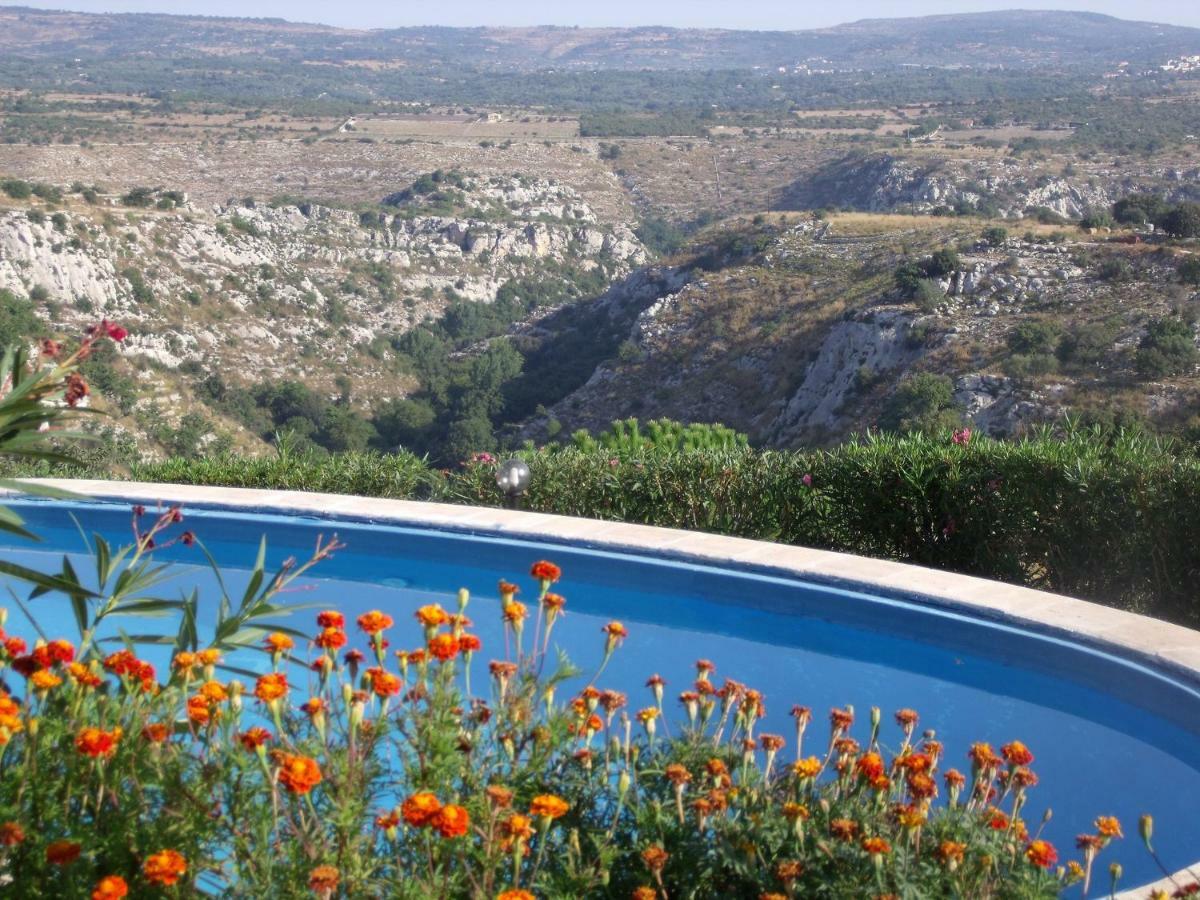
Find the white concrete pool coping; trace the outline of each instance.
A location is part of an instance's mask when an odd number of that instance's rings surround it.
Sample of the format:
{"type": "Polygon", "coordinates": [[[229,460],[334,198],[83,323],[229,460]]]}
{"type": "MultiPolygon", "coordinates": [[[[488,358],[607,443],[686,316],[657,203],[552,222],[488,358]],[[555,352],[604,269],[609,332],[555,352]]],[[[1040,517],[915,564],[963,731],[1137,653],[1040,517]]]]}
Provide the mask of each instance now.
{"type": "MultiPolygon", "coordinates": [[[[991,620],[1076,637],[1093,646],[1135,656],[1163,671],[1200,684],[1200,631],[1074,598],[918,566],[787,545],[696,532],[512,510],[303,492],[134,482],[51,479],[42,483],[94,499],[215,507],[267,513],[350,519],[473,533],[485,532],[514,538],[583,544],[592,548],[668,555],[704,564],[761,566],[811,581],[931,603],[991,620]]],[[[1123,898],[1145,898],[1153,887],[1175,890],[1169,879],[1118,895],[1123,898]]],[[[1136,822],[1125,822],[1128,843],[1137,844],[1136,822]]],[[[1060,848],[1064,859],[1071,848],[1060,848]]]]}

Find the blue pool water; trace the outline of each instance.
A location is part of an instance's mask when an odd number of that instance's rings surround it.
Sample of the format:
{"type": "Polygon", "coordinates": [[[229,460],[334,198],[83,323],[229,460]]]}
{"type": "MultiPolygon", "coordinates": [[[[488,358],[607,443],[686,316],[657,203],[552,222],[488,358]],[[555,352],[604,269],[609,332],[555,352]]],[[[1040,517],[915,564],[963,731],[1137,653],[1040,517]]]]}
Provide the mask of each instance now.
{"type": "MultiPolygon", "coordinates": [[[[1156,849],[1173,870],[1200,860],[1200,686],[1075,643],[908,602],[806,583],[762,568],[719,569],[664,557],[617,554],[583,547],[348,521],[189,509],[187,522],[222,565],[235,596],[254,560],[261,534],[269,535],[269,562],[308,557],[318,534],[337,534],[348,547],[317,569],[295,601],[339,608],[350,618],[372,608],[394,615],[393,646],[420,645],[419,633],[410,613],[418,606],[436,600],[451,608],[458,587],[472,590],[471,616],[484,643],[483,661],[503,653],[495,583],[502,577],[521,583],[527,597],[537,591],[526,574],[531,563],[546,557],[563,567],[567,612],[553,636],[583,670],[582,686],[603,656],[602,624],[619,618],[631,634],[602,677],[600,686],[626,691],[633,709],[652,701],[644,680],[656,671],[666,679],[668,698],[690,687],[698,657],[715,661],[717,680],[728,676],[765,692],[768,715],[764,731],[792,737],[789,709],[798,702],[814,709],[813,747],[824,743],[827,709],[852,703],[860,715],[854,734],[864,737],[868,709],[875,704],[885,712],[885,738],[897,739],[890,713],[911,706],[946,745],[948,764],[967,771],[966,748],[977,739],[999,745],[1018,738],[1032,747],[1041,780],[1025,814],[1034,828],[1047,806],[1054,811],[1044,835],[1058,846],[1063,860],[1073,858],[1074,839],[1100,814],[1120,817],[1128,837],[1104,853],[1103,862],[1122,861],[1128,886],[1151,880],[1158,874],[1135,834],[1138,816],[1147,811],[1156,817],[1156,849]]],[[[56,571],[63,552],[72,554],[81,572],[88,568],[82,531],[101,533],[117,544],[130,541],[130,516],[125,505],[12,502],[43,542],[0,537],[0,557],[56,571]]],[[[182,565],[168,588],[177,595],[199,586],[202,605],[217,593],[199,550],[176,545],[160,555],[182,565]]],[[[41,623],[56,636],[76,638],[67,600],[51,596],[35,600],[41,623]]],[[[18,611],[10,609],[9,631],[28,637],[33,633],[18,611]]],[[[266,656],[247,653],[237,664],[265,670],[266,656]]],[[[123,623],[129,633],[162,627],[161,622],[123,623]]],[[[304,611],[287,623],[310,629],[313,615],[304,611]]]]}

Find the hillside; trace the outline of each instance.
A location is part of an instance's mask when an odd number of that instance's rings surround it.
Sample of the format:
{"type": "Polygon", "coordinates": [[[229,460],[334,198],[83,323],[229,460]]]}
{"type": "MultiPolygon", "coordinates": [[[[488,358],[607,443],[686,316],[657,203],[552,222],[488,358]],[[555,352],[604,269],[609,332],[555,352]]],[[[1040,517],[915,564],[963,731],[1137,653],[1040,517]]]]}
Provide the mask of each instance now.
{"type": "Polygon", "coordinates": [[[142,14],[95,15],[0,6],[0,52],[11,57],[42,59],[80,59],[84,66],[125,57],[223,57],[263,55],[272,59],[360,66],[369,61],[401,67],[469,65],[486,69],[735,69],[816,62],[820,67],[853,68],[906,65],[1023,67],[1073,65],[1093,67],[1122,60],[1148,64],[1187,52],[1200,52],[1200,31],[1078,12],[1012,11],[916,18],[867,20],[821,30],[760,32],[667,28],[413,28],[361,31],[262,19],[230,19],[142,14]]]}
{"type": "Polygon", "coordinates": [[[848,214],[821,221],[804,216],[773,216],[757,225],[745,220],[721,224],[671,266],[636,274],[590,306],[572,307],[527,335],[543,357],[553,358],[560,342],[574,360],[581,328],[608,341],[570,391],[524,429],[535,440],[581,428],[597,429],[626,416],[721,422],[745,432],[759,445],[786,447],[833,443],[854,432],[928,415],[945,422],[965,422],[992,435],[1011,436],[1042,424],[1061,424],[1065,415],[1108,425],[1144,422],[1169,430],[1194,423],[1200,391],[1193,361],[1179,377],[1148,373],[1138,348],[1153,324],[1180,315],[1192,323],[1200,309],[1200,292],[1177,274],[1186,252],[1113,242],[1113,236],[1061,231],[1054,226],[1021,225],[1006,237],[980,238],[988,224],[916,217],[848,214]],[[895,285],[899,266],[948,247],[957,249],[957,266],[919,300],[908,299],[895,285]],[[905,379],[923,373],[934,376],[937,399],[905,397],[905,379]]]}
{"type": "Polygon", "coordinates": [[[72,333],[101,316],[122,321],[133,332],[120,357],[107,361],[98,383],[120,425],[152,453],[162,441],[173,442],[185,421],[193,443],[173,448],[187,452],[219,436],[253,450],[289,417],[266,421],[245,395],[231,401],[228,389],[298,382],[322,404],[340,395],[351,409],[406,395],[419,386],[410,361],[396,350],[396,341],[419,323],[451,317],[458,330],[481,327],[475,310],[496,309],[500,297],[520,315],[596,293],[646,260],[645,251],[628,226],[603,224],[577,191],[551,180],[436,172],[353,210],[297,200],[260,203],[249,198],[206,207],[176,191],[133,191],[123,196],[67,193],[51,206],[38,197],[0,202],[0,298],[19,306],[27,296],[36,320],[25,333],[72,333]]]}

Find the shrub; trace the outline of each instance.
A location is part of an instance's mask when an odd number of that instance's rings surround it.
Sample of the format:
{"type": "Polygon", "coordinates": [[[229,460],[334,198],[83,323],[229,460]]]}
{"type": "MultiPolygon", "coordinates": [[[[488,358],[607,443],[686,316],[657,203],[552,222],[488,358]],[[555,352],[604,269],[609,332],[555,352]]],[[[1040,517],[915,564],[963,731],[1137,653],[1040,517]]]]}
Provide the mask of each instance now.
{"type": "Polygon", "coordinates": [[[1006,340],[1008,347],[1013,353],[1028,354],[1043,354],[1052,352],[1057,345],[1062,329],[1058,322],[1044,321],[1023,321],[1008,333],[1006,340]]]}
{"type": "Polygon", "coordinates": [[[1167,317],[1151,323],[1139,346],[1136,357],[1137,371],[1145,377],[1155,378],[1190,373],[1200,362],[1200,353],[1197,349],[1194,334],[1191,326],[1178,317],[1167,317]]]}
{"type": "Polygon", "coordinates": [[[1112,210],[1115,220],[1119,223],[1127,225],[1139,225],[1156,222],[1165,210],[1167,206],[1161,198],[1146,194],[1139,194],[1121,199],[1115,203],[1112,210]]]}
{"type": "Polygon", "coordinates": [[[1177,267],[1177,273],[1181,281],[1185,284],[1200,287],[1200,257],[1193,256],[1186,259],[1179,263],[1177,267]]]}
{"type": "Polygon", "coordinates": [[[1058,348],[1058,356],[1062,361],[1080,364],[1096,364],[1111,350],[1119,332],[1119,325],[1114,321],[1105,322],[1085,323],[1075,327],[1071,332],[1063,337],[1058,348]]]}
{"type": "Polygon", "coordinates": [[[993,247],[998,247],[1004,245],[1008,239],[1008,232],[1006,228],[997,226],[987,228],[983,231],[982,236],[983,240],[993,247]]]}
{"type": "Polygon", "coordinates": [[[1104,259],[1100,264],[1097,270],[1097,276],[1104,281],[1119,282],[1129,280],[1132,274],[1132,267],[1129,261],[1123,257],[1111,256],[1104,259]]]}
{"type": "Polygon", "coordinates": [[[880,419],[880,425],[886,429],[903,432],[933,432],[957,425],[961,418],[955,410],[952,381],[945,375],[929,373],[920,373],[905,378],[899,383],[880,419]]]}
{"type": "Polygon", "coordinates": [[[1178,238],[1193,238],[1200,237],[1200,203],[1181,203],[1171,208],[1156,222],[1168,235],[1178,238]]]}

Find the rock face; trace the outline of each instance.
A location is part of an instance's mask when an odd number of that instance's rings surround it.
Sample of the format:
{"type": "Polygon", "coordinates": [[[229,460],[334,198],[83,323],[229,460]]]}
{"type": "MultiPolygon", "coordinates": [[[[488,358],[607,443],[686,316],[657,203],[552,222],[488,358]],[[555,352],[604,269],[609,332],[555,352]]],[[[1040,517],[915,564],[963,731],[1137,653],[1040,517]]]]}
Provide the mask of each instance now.
{"type": "Polygon", "coordinates": [[[39,298],[40,310],[55,328],[69,329],[100,315],[122,319],[137,336],[126,351],[171,369],[190,359],[210,365],[263,367],[261,348],[276,350],[268,366],[280,372],[326,344],[317,357],[346,361],[348,336],[364,347],[377,336],[402,331],[429,316],[436,317],[451,299],[489,303],[511,279],[537,279],[546,273],[602,273],[605,280],[619,278],[646,261],[646,251],[628,226],[605,226],[575,191],[547,180],[496,177],[467,182],[446,214],[432,214],[412,204],[401,204],[396,213],[370,214],[307,203],[274,207],[246,202],[199,209],[116,211],[85,207],[69,209],[55,222],[20,209],[0,215],[0,288],[39,298]],[[347,334],[335,337],[330,323],[347,334]]]}
{"type": "Polygon", "coordinates": [[[907,156],[883,153],[866,156],[849,156],[821,168],[793,186],[786,201],[793,208],[807,209],[829,206],[875,212],[927,213],[942,208],[989,208],[1005,218],[1018,219],[1037,209],[1047,209],[1063,217],[1078,218],[1095,209],[1103,209],[1144,185],[1175,200],[1200,199],[1200,170],[1167,170],[1143,172],[1134,178],[1127,172],[1095,166],[1066,175],[1040,169],[1034,164],[1010,158],[1001,163],[977,163],[958,157],[907,156]]]}
{"type": "Polygon", "coordinates": [[[869,311],[833,326],[822,343],[816,359],[809,365],[799,389],[789,398],[783,411],[772,426],[772,442],[787,445],[814,431],[836,428],[844,413],[843,407],[853,398],[863,372],[875,377],[906,368],[921,356],[922,346],[910,334],[913,321],[911,311],[884,308],[869,311]]]}

